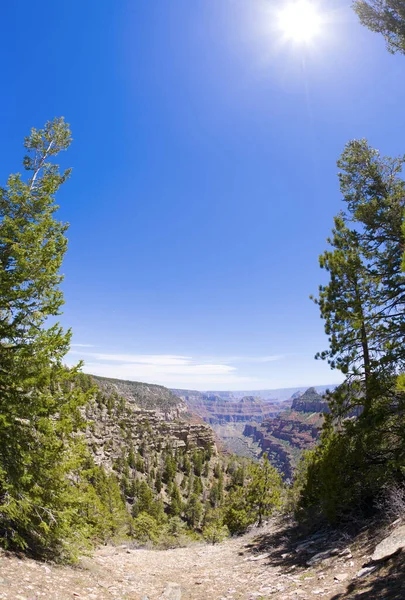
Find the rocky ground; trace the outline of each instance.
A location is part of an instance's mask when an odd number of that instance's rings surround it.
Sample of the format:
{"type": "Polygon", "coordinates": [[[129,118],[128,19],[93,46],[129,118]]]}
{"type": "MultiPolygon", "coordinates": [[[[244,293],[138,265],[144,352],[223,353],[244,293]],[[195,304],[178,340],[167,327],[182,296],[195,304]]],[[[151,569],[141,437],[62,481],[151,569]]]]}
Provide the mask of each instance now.
{"type": "Polygon", "coordinates": [[[135,549],[129,545],[101,547],[92,558],[84,558],[78,567],[61,567],[2,552],[0,556],[0,599],[23,600],[232,600],[302,599],[321,598],[330,600],[379,599],[403,600],[405,596],[405,525],[398,521],[382,529],[366,528],[354,538],[327,531],[305,539],[292,524],[273,521],[263,528],[255,530],[243,537],[231,539],[215,546],[199,544],[186,548],[159,550],[135,549]]]}

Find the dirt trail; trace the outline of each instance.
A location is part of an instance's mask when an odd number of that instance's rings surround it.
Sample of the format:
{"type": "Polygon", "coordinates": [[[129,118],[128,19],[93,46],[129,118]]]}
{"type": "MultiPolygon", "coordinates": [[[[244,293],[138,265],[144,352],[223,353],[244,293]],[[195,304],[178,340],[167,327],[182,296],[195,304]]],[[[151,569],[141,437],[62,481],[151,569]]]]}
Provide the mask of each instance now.
{"type": "MultiPolygon", "coordinates": [[[[308,554],[308,547],[301,550],[290,533],[272,525],[241,538],[228,540],[216,546],[197,544],[191,547],[161,551],[108,546],[99,549],[92,558],[83,559],[79,568],[60,567],[0,553],[0,599],[17,600],[268,600],[324,598],[330,600],[347,600],[352,598],[401,600],[405,599],[404,570],[405,563],[402,553],[380,566],[374,573],[363,578],[353,579],[367,557],[367,546],[363,539],[352,552],[345,548],[341,557],[337,552],[308,568],[308,557],[326,546],[318,542],[309,544],[312,554],[308,554]]],[[[333,540],[326,540],[330,549],[333,540]]]]}

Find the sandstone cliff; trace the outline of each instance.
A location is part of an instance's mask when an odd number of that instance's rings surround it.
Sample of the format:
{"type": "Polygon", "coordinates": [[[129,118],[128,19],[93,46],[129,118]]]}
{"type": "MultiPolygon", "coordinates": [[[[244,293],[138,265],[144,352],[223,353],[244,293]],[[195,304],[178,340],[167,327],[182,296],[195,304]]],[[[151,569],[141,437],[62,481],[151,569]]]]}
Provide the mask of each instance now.
{"type": "Polygon", "coordinates": [[[233,396],[231,392],[223,392],[221,396],[213,393],[207,393],[188,390],[173,390],[186,404],[189,410],[197,414],[207,423],[214,425],[220,425],[226,423],[242,423],[251,421],[260,422],[267,418],[274,416],[281,410],[281,406],[277,401],[271,402],[266,402],[253,396],[245,396],[239,399],[233,396]]]}
{"type": "Polygon", "coordinates": [[[313,388],[309,388],[305,393],[295,396],[292,401],[291,409],[281,412],[275,417],[264,420],[260,423],[247,423],[244,428],[243,434],[258,443],[262,452],[267,452],[270,460],[279,470],[283,475],[285,479],[291,479],[294,471],[304,450],[313,448],[319,437],[324,418],[323,414],[329,411],[328,402],[313,388]]]}
{"type": "Polygon", "coordinates": [[[154,454],[166,448],[192,450],[196,448],[216,452],[216,445],[213,430],[205,424],[192,423],[185,419],[189,415],[184,401],[162,386],[92,376],[92,380],[100,390],[95,399],[86,406],[86,417],[89,422],[86,436],[96,462],[110,470],[131,447],[135,454],[154,454]]]}

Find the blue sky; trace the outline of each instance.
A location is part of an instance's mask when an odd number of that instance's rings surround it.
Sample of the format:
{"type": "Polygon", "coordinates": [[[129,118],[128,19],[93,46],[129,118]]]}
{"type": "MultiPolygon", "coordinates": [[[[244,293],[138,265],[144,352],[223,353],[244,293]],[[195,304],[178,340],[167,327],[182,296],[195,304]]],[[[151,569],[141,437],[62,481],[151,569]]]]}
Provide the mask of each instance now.
{"type": "Polygon", "coordinates": [[[312,357],[327,344],[317,309],[308,298],[324,279],[317,262],[340,205],[335,163],[347,140],[364,136],[385,154],[404,153],[405,107],[405,58],[388,54],[380,37],[361,27],[348,2],[323,0],[317,4],[327,19],[321,36],[309,47],[286,42],[274,25],[274,12],[283,3],[260,0],[137,0],[33,3],[21,0],[2,4],[2,76],[0,153],[3,183],[9,173],[20,170],[23,138],[32,126],[39,127],[47,120],[62,114],[71,125],[75,142],[61,161],[74,167],[72,178],[59,193],[60,217],[70,222],[69,248],[63,267],[66,304],[61,322],[75,332],[69,362],[84,358],[88,372],[195,389],[259,389],[339,382],[339,374],[312,357]]]}

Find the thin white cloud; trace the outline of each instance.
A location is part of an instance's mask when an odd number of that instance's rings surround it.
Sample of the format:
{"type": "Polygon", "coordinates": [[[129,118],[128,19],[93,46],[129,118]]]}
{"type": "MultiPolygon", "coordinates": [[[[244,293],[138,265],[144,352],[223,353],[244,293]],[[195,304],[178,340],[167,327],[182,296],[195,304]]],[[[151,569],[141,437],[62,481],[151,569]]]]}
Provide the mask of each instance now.
{"type": "Polygon", "coordinates": [[[221,357],[221,362],[228,363],[247,363],[252,364],[257,363],[261,364],[262,363],[266,363],[283,360],[285,357],[285,355],[270,355],[266,356],[237,356],[221,357]]]}
{"type": "Polygon", "coordinates": [[[114,363],[86,362],[83,370],[91,374],[121,379],[141,381],[163,385],[170,387],[207,389],[214,389],[219,387],[226,388],[230,386],[236,387],[254,383],[255,380],[248,377],[242,377],[237,375],[234,368],[224,365],[193,365],[175,366],[167,365],[163,367],[155,365],[136,365],[132,363],[126,363],[120,364],[114,363]]]}
{"type": "Polygon", "coordinates": [[[90,357],[91,358],[98,361],[103,361],[116,362],[163,366],[174,365],[187,365],[191,363],[192,359],[191,357],[175,355],[144,355],[122,354],[100,353],[71,351],[72,353],[90,357]]]}
{"type": "Polygon", "coordinates": [[[244,386],[253,384],[256,380],[252,378],[239,375],[235,366],[220,360],[195,359],[189,356],[167,354],[163,355],[118,354],[110,353],[84,352],[73,350],[69,353],[72,358],[79,356],[85,360],[84,370],[89,373],[102,376],[155,383],[172,387],[196,387],[206,389],[220,387],[225,388],[229,386],[244,386]]]}
{"type": "Polygon", "coordinates": [[[91,344],[73,343],[69,345],[72,347],[89,348],[95,347],[93,346],[95,345],[91,344]]]}

